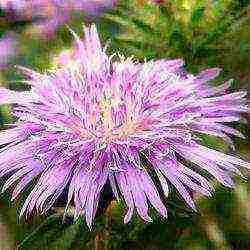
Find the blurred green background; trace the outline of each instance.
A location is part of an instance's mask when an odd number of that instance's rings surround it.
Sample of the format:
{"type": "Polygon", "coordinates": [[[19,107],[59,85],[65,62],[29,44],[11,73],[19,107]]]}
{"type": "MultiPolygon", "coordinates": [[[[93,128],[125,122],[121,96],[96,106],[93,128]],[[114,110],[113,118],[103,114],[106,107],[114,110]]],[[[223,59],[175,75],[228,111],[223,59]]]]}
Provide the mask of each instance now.
{"type": "MultiPolygon", "coordinates": [[[[239,186],[233,191],[218,185],[213,198],[207,199],[196,197],[200,212],[194,213],[187,208],[183,202],[174,194],[166,202],[169,209],[169,218],[165,221],[153,214],[154,222],[149,224],[143,224],[139,219],[135,219],[128,225],[123,225],[122,218],[124,211],[124,204],[117,204],[105,196],[99,205],[106,208],[99,211],[95,223],[94,229],[90,232],[83,221],[79,220],[74,225],[70,213],[63,221],[62,214],[63,210],[58,203],[47,216],[36,217],[28,222],[18,219],[18,214],[23,198],[16,204],[11,204],[8,193],[0,195],[0,250],[17,249],[126,249],[193,249],[250,249],[250,184],[241,180],[237,180],[239,186]]],[[[235,79],[232,85],[232,89],[250,89],[250,2],[246,0],[239,1],[235,0],[177,0],[161,1],[157,4],[143,0],[131,1],[120,1],[116,8],[106,13],[100,18],[94,18],[90,21],[96,22],[103,42],[111,44],[108,49],[109,54],[121,52],[127,56],[133,55],[141,61],[145,59],[170,58],[184,58],[186,62],[186,67],[192,74],[206,68],[213,67],[223,68],[223,72],[215,84],[231,78],[235,79]]],[[[70,48],[73,39],[65,25],[59,28],[54,38],[49,40],[38,35],[32,34],[32,22],[17,21],[10,22],[5,19],[6,12],[0,11],[0,38],[11,31],[18,40],[18,53],[10,62],[9,67],[0,70],[0,77],[1,85],[14,89],[24,89],[28,88],[22,82],[22,76],[15,70],[14,65],[20,65],[29,67],[41,72],[54,67],[54,58],[61,51],[70,48]]],[[[250,135],[249,117],[246,116],[247,124],[232,124],[247,136],[247,140],[234,139],[237,153],[250,161],[250,135]]],[[[84,13],[75,13],[68,25],[81,36],[84,13]]],[[[10,107],[6,105],[0,107],[0,125],[3,130],[13,119],[10,114],[10,107]]],[[[230,151],[228,146],[216,138],[204,137],[204,142],[226,152],[230,151]]]]}

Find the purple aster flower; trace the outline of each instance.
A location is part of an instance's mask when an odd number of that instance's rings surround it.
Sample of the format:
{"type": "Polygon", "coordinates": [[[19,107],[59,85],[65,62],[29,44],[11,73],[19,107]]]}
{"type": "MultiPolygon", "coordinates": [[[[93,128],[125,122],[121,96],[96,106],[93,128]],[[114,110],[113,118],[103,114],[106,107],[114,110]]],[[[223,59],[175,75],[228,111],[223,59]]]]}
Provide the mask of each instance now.
{"type": "Polygon", "coordinates": [[[1,88],[0,94],[0,104],[13,103],[13,113],[18,119],[16,126],[1,133],[0,142],[7,145],[0,154],[0,176],[10,176],[4,185],[3,190],[13,187],[12,200],[16,199],[33,179],[37,182],[26,200],[21,211],[21,215],[30,216],[34,210],[42,214],[52,206],[65,189],[68,189],[67,205],[74,203],[76,219],[83,214],[90,228],[98,206],[98,201],[105,183],[109,183],[116,198],[123,197],[128,209],[124,219],[125,223],[129,222],[135,210],[144,221],[151,221],[148,207],[154,207],[163,217],[167,217],[167,210],[160,197],[158,188],[150,177],[149,169],[157,175],[162,191],[167,198],[170,185],[174,186],[181,196],[191,208],[195,210],[195,205],[190,192],[194,191],[209,197],[213,190],[209,177],[202,176],[199,170],[204,170],[224,185],[231,188],[235,185],[232,178],[233,174],[242,175],[238,167],[249,168],[249,163],[200,144],[199,134],[206,134],[219,137],[231,143],[230,135],[244,137],[240,132],[223,124],[239,120],[242,113],[249,111],[244,99],[246,91],[227,93],[230,83],[227,82],[217,87],[210,86],[210,81],[219,74],[220,70],[216,68],[206,70],[197,75],[187,74],[182,70],[183,60],[159,60],[146,62],[142,64],[130,58],[126,59],[121,55],[115,63],[105,52],[101,45],[95,26],[85,28],[85,41],[81,40],[74,34],[76,41],[75,51],[63,58],[67,61],[60,60],[61,67],[53,72],[40,74],[28,69],[22,69],[28,77],[31,90],[26,92],[17,92],[1,88]]]}
{"type": "Polygon", "coordinates": [[[78,11],[83,12],[89,15],[94,16],[98,16],[105,11],[112,8],[117,4],[117,0],[91,0],[93,1],[85,0],[34,0],[0,0],[0,8],[6,10],[8,14],[7,18],[17,20],[22,20],[31,21],[38,18],[43,20],[33,22],[34,25],[32,31],[36,30],[40,33],[51,37],[59,27],[69,21],[71,17],[73,12],[78,11]]]}
{"type": "Polygon", "coordinates": [[[8,34],[6,35],[0,39],[0,69],[2,69],[6,67],[8,65],[12,58],[14,58],[17,53],[17,42],[13,35],[8,34]]]}

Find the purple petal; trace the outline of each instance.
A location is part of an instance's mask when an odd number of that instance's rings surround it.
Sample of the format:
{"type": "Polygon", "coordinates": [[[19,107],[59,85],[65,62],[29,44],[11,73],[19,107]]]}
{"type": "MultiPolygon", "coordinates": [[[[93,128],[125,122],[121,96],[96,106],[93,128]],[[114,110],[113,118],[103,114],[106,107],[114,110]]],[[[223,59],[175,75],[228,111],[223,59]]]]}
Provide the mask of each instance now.
{"type": "Polygon", "coordinates": [[[17,92],[9,90],[4,88],[0,88],[0,105],[5,104],[9,104],[14,103],[23,104],[32,102],[36,101],[34,97],[32,96],[30,92],[17,92]]]}
{"type": "Polygon", "coordinates": [[[5,144],[10,143],[14,141],[20,141],[28,137],[34,133],[41,131],[42,129],[40,125],[32,123],[24,123],[15,128],[9,129],[0,133],[0,144],[5,144]]]}
{"type": "Polygon", "coordinates": [[[196,208],[193,200],[189,193],[184,186],[181,181],[176,178],[175,174],[170,171],[169,172],[168,166],[162,165],[162,163],[159,163],[156,168],[172,183],[176,189],[180,194],[181,196],[187,203],[192,209],[196,211],[196,208]]]}
{"type": "Polygon", "coordinates": [[[141,170],[139,173],[139,175],[141,179],[141,186],[150,202],[154,207],[163,217],[167,217],[167,210],[161,200],[158,192],[152,180],[146,171],[141,170]]]}
{"type": "Polygon", "coordinates": [[[108,177],[108,173],[105,171],[97,171],[96,170],[95,175],[91,181],[90,179],[91,185],[88,194],[88,198],[86,202],[85,209],[86,222],[89,228],[91,228],[92,222],[94,218],[97,208],[98,201],[99,199],[100,193],[103,187],[106,182],[108,177]]]}
{"type": "Polygon", "coordinates": [[[209,81],[215,78],[220,74],[221,70],[222,69],[216,68],[210,68],[212,69],[207,69],[198,74],[198,76],[196,78],[198,81],[205,82],[209,81]]]}
{"type": "Polygon", "coordinates": [[[152,221],[152,220],[148,215],[148,208],[146,196],[138,179],[137,175],[140,174],[136,171],[132,171],[134,170],[130,169],[130,173],[127,174],[126,177],[127,180],[130,188],[131,194],[132,194],[135,206],[138,213],[141,218],[146,221],[152,221]]]}
{"type": "Polygon", "coordinates": [[[124,218],[124,223],[127,224],[131,219],[133,214],[134,208],[134,203],[132,194],[130,189],[129,184],[127,181],[127,180],[126,176],[124,172],[118,172],[116,175],[116,179],[120,190],[123,196],[128,207],[128,210],[124,218]]]}
{"type": "Polygon", "coordinates": [[[70,179],[72,168],[73,166],[73,162],[71,162],[72,165],[67,165],[66,161],[61,167],[57,166],[45,172],[40,178],[38,182],[26,200],[20,213],[20,217],[26,212],[26,216],[31,213],[34,208],[38,211],[42,213],[46,212],[53,204],[62,192],[70,179]]]}

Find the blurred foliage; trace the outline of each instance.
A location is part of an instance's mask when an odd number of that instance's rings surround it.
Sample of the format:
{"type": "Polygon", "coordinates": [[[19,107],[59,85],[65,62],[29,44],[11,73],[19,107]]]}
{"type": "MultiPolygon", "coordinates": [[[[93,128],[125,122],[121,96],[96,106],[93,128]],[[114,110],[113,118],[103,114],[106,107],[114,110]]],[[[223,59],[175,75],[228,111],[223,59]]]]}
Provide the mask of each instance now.
{"type": "MultiPolygon", "coordinates": [[[[176,58],[180,57],[185,59],[188,68],[192,70],[198,70],[205,67],[214,66],[222,66],[227,72],[232,65],[227,65],[223,63],[225,55],[237,55],[242,57],[238,60],[246,60],[249,64],[249,43],[250,35],[248,31],[249,23],[249,7],[246,1],[224,0],[226,1],[198,0],[188,0],[163,1],[163,3],[156,5],[144,0],[132,1],[128,0],[120,2],[120,6],[111,13],[105,15],[101,23],[101,27],[109,26],[113,27],[117,27],[117,33],[114,37],[113,28],[105,35],[112,38],[112,47],[116,47],[119,52],[120,46],[127,54],[134,55],[142,60],[145,58],[149,59],[160,58],[176,58]]],[[[242,69],[247,69],[246,64],[242,69]]]]}
{"type": "Polygon", "coordinates": [[[28,223],[18,222],[15,208],[10,207],[1,211],[16,243],[17,249],[48,250],[84,249],[88,250],[93,249],[126,249],[130,250],[134,249],[138,250],[167,249],[229,249],[248,249],[250,242],[250,220],[249,211],[250,207],[249,198],[249,190],[246,185],[240,183],[234,192],[230,192],[224,188],[218,186],[212,200],[197,199],[200,208],[197,214],[187,210],[184,205],[176,205],[177,203],[168,202],[169,212],[169,218],[166,220],[160,219],[152,210],[153,223],[144,224],[138,218],[134,218],[127,226],[123,224],[122,219],[124,208],[123,204],[111,202],[104,214],[96,218],[94,230],[90,232],[84,222],[80,219],[73,224],[70,217],[63,219],[61,211],[51,211],[49,215],[40,217],[34,217],[32,221],[28,223]]]}
{"type": "MultiPolygon", "coordinates": [[[[151,250],[158,249],[248,249],[250,244],[250,219],[249,184],[239,181],[239,185],[234,192],[220,186],[216,187],[215,196],[209,200],[197,197],[199,213],[192,213],[174,193],[166,202],[169,209],[169,219],[163,220],[153,213],[154,223],[144,224],[136,218],[128,225],[124,225],[122,221],[124,210],[124,205],[106,200],[101,201],[100,207],[108,207],[100,211],[91,233],[81,219],[74,223],[70,213],[64,219],[60,207],[53,208],[47,216],[34,217],[31,221],[26,222],[18,220],[18,211],[21,201],[15,206],[11,205],[7,194],[2,195],[0,203],[0,235],[3,234],[1,225],[6,225],[13,245],[18,249],[61,249],[139,249],[151,250]]],[[[210,67],[223,67],[223,74],[218,78],[218,82],[231,78],[235,79],[232,89],[245,88],[250,89],[250,34],[249,30],[250,20],[250,3],[246,0],[163,0],[158,4],[143,0],[121,0],[117,8],[106,14],[100,19],[96,20],[103,43],[110,41],[109,53],[123,53],[127,56],[133,55],[141,61],[145,59],[172,58],[184,58],[188,70],[194,73],[202,69],[210,67]]],[[[5,12],[0,11],[0,37],[10,30],[14,32],[19,41],[19,54],[11,63],[9,68],[0,72],[1,83],[13,89],[26,89],[21,77],[13,66],[17,64],[43,71],[52,67],[55,55],[61,51],[70,47],[72,39],[67,27],[61,27],[54,38],[50,40],[35,35],[30,22],[10,22],[4,21],[5,12]]],[[[238,152],[250,159],[250,144],[249,139],[244,141],[234,138],[238,152]]],[[[9,113],[10,109],[7,105],[0,108],[0,124],[4,129],[4,124],[11,123],[12,119],[9,113]]],[[[77,14],[68,25],[81,36],[83,14],[77,14]]],[[[221,150],[229,150],[226,145],[219,140],[208,137],[203,137],[203,142],[221,150]]],[[[250,135],[250,129],[248,124],[239,125],[235,124],[246,135],[250,135]]]]}

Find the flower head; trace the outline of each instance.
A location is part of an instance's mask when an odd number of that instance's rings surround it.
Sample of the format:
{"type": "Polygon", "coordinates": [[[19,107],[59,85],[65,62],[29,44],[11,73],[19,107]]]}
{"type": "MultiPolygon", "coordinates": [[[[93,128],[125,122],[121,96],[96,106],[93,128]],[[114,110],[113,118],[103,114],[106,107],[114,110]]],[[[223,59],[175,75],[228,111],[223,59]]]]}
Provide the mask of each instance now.
{"type": "Polygon", "coordinates": [[[16,39],[11,34],[7,34],[2,38],[0,40],[0,69],[7,67],[12,58],[13,59],[17,53],[17,45],[18,43],[16,39]]]}
{"type": "Polygon", "coordinates": [[[85,13],[89,16],[98,16],[105,11],[112,8],[117,4],[117,0],[67,0],[68,1],[62,0],[0,0],[0,8],[4,9],[8,13],[7,18],[18,20],[25,21],[34,21],[31,31],[37,31],[44,35],[52,36],[59,27],[69,21],[72,15],[76,11],[85,13]]]}
{"type": "Polygon", "coordinates": [[[169,185],[173,185],[190,207],[195,209],[195,204],[190,194],[192,190],[209,197],[213,189],[209,181],[199,173],[199,169],[204,170],[227,187],[234,187],[233,174],[241,174],[237,166],[249,168],[249,164],[242,160],[207,147],[200,143],[199,134],[206,134],[219,137],[231,143],[230,135],[244,137],[239,131],[222,124],[226,122],[239,121],[241,113],[250,112],[245,103],[246,92],[242,91],[227,94],[230,83],[227,82],[217,87],[210,86],[210,81],[219,74],[220,70],[216,68],[206,70],[195,76],[184,72],[182,60],[159,60],[140,63],[131,58],[125,59],[121,55],[116,63],[105,52],[101,45],[95,26],[85,28],[85,41],[80,40],[74,33],[76,44],[74,51],[66,55],[60,62],[61,66],[55,72],[40,74],[28,69],[24,69],[25,74],[29,76],[30,92],[17,92],[5,89],[0,90],[0,104],[13,103],[13,113],[18,119],[16,126],[1,133],[0,138],[1,144],[8,144],[0,154],[0,175],[10,175],[2,190],[15,186],[11,199],[16,198],[33,179],[37,180],[22,209],[21,214],[29,215],[35,210],[40,213],[46,212],[54,203],[63,191],[68,187],[68,204],[73,201],[75,208],[75,217],[83,215],[90,227],[95,215],[103,186],[108,182],[117,198],[122,197],[128,208],[123,222],[129,222],[135,210],[144,221],[151,221],[148,211],[150,203],[162,216],[167,217],[167,210],[161,199],[157,188],[148,171],[154,171],[166,197],[169,192],[169,185]],[[191,162],[196,167],[190,167],[191,162]],[[146,160],[148,167],[144,166],[146,160]]]}

